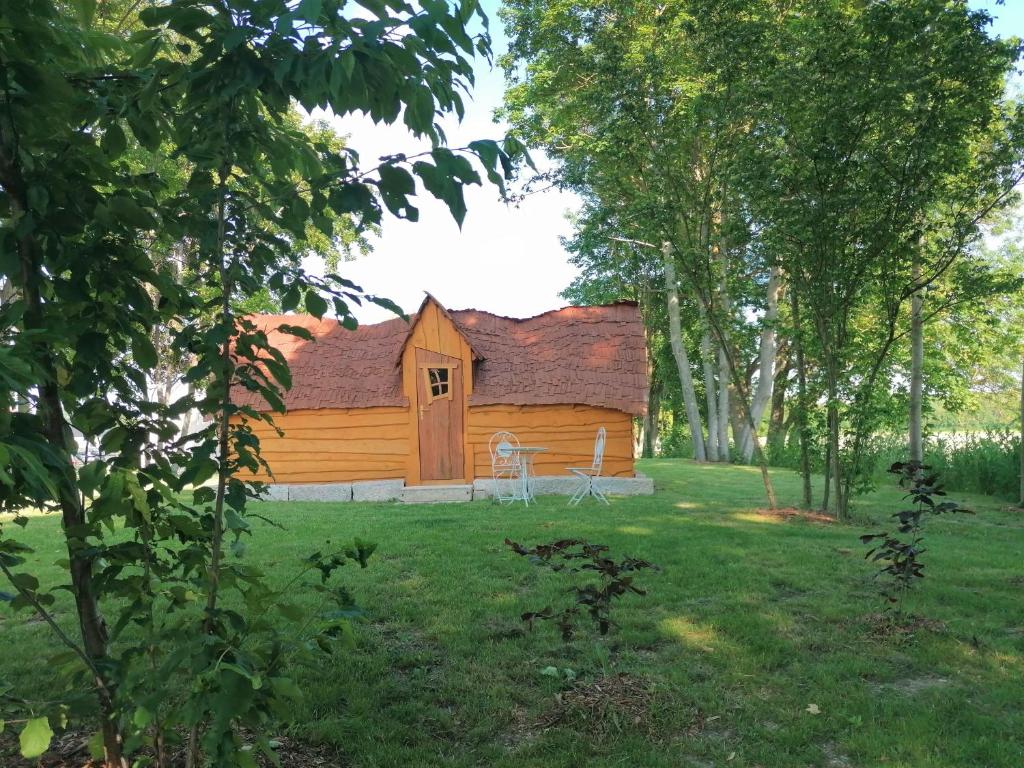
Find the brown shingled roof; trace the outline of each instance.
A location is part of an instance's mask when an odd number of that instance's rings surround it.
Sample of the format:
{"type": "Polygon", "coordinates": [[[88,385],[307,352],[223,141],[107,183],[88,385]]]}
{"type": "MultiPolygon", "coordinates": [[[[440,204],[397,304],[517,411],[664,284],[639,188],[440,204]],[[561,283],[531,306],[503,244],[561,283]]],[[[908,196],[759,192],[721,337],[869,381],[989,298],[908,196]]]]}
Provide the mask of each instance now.
{"type": "Polygon", "coordinates": [[[646,348],[642,321],[636,303],[623,303],[590,307],[569,307],[522,320],[502,317],[475,310],[451,311],[451,315],[461,327],[482,359],[475,370],[474,389],[469,401],[471,405],[504,404],[520,405],[577,403],[612,408],[638,415],[645,412],[647,391],[646,348]]]}
{"type": "MultiPolygon", "coordinates": [[[[284,355],[291,369],[293,386],[283,397],[287,410],[331,408],[353,408],[377,406],[404,406],[409,404],[402,390],[401,370],[394,365],[394,351],[400,347],[408,332],[409,323],[399,318],[378,324],[361,326],[355,331],[344,329],[334,317],[319,320],[309,315],[259,315],[250,317],[258,327],[267,332],[272,345],[284,355]],[[280,325],[300,326],[309,330],[316,341],[311,342],[277,330],[280,325]]],[[[250,391],[235,389],[234,398],[238,405],[249,405],[261,410],[269,409],[262,397],[250,391]]]]}
{"type": "MultiPolygon", "coordinates": [[[[526,319],[506,318],[475,309],[448,311],[479,359],[474,368],[474,391],[469,404],[581,404],[611,408],[637,415],[645,413],[647,390],[646,348],[641,317],[636,303],[624,302],[604,306],[563,308],[526,319]]],[[[416,316],[408,324],[400,318],[350,331],[341,328],[336,320],[297,315],[262,315],[253,319],[270,334],[272,343],[284,353],[292,369],[293,387],[283,398],[289,410],[408,405],[402,392],[401,369],[394,366],[416,316]],[[274,331],[280,324],[303,325],[317,338],[315,344],[274,331]]],[[[266,408],[259,397],[247,392],[237,394],[238,403],[266,408]]]]}

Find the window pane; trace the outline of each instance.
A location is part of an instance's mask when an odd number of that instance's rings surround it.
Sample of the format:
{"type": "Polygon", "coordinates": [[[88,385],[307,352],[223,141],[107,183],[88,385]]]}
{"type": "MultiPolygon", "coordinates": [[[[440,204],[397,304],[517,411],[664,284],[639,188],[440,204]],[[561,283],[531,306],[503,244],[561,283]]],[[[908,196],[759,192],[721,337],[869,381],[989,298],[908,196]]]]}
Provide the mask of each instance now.
{"type": "Polygon", "coordinates": [[[448,394],[450,385],[449,378],[450,368],[428,368],[428,380],[430,384],[431,397],[440,397],[448,394]]]}

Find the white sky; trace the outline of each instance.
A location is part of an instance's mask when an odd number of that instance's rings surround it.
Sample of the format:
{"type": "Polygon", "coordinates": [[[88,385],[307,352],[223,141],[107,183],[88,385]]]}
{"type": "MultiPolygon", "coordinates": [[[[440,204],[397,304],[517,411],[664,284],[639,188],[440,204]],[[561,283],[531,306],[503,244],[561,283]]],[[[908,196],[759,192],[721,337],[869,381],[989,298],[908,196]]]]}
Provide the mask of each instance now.
{"type": "MultiPolygon", "coordinates": [[[[527,317],[567,304],[558,295],[576,275],[558,238],[572,232],[566,215],[578,205],[574,195],[551,191],[532,195],[516,206],[503,204],[494,185],[465,187],[467,213],[461,232],[444,204],[423,191],[412,200],[421,213],[415,224],[385,214],[381,237],[373,239],[374,253],[340,265],[340,271],[368,292],[390,298],[407,311],[415,311],[427,290],[450,309],[477,308],[509,316],[527,317]]],[[[501,104],[504,86],[503,73],[480,59],[476,65],[476,85],[466,104],[466,117],[460,125],[455,119],[442,121],[450,147],[464,146],[475,139],[501,139],[507,128],[492,121],[494,110],[501,104]]],[[[401,123],[391,126],[377,125],[363,116],[340,119],[314,112],[313,117],[327,117],[359,153],[363,166],[371,167],[378,156],[400,152],[412,154],[429,148],[429,143],[415,141],[401,123]]],[[[495,60],[508,49],[497,13],[497,0],[482,0],[490,20],[495,60]]],[[[360,322],[377,322],[393,316],[374,305],[355,310],[360,322]]],[[[532,153],[536,162],[544,160],[532,153]]]]}
{"type": "MultiPolygon", "coordinates": [[[[515,207],[502,203],[494,186],[466,187],[467,215],[461,232],[444,205],[425,192],[412,200],[421,212],[418,223],[408,223],[385,214],[382,236],[373,240],[374,253],[341,265],[341,273],[371,293],[390,298],[407,311],[415,311],[427,290],[450,309],[476,308],[514,317],[526,317],[566,305],[559,295],[576,275],[558,238],[572,232],[567,214],[579,207],[575,195],[552,191],[532,195],[515,207]]],[[[466,104],[466,118],[460,125],[454,118],[443,123],[450,146],[456,147],[481,138],[501,139],[506,127],[491,121],[495,109],[501,104],[504,85],[502,71],[489,68],[482,59],[476,62],[476,85],[466,104]]],[[[348,138],[367,167],[380,155],[400,153],[413,154],[430,147],[414,140],[400,123],[394,126],[374,125],[367,117],[327,118],[348,138]]],[[[995,18],[995,34],[1024,36],[1024,0],[1007,0],[1006,5],[996,5],[996,0],[972,0],[973,7],[986,7],[995,18]]],[[[507,50],[507,42],[497,13],[499,0],[481,1],[490,21],[495,60],[507,50]]],[[[355,310],[359,322],[370,323],[388,319],[391,314],[373,305],[355,310]]],[[[534,153],[534,159],[541,165],[544,159],[534,153]]]]}

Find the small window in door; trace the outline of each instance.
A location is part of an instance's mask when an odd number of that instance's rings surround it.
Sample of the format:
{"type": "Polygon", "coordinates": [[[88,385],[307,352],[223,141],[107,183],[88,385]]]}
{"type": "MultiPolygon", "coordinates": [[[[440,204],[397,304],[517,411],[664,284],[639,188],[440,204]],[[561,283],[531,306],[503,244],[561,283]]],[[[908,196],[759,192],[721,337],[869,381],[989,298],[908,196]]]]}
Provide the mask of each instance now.
{"type": "Polygon", "coordinates": [[[450,385],[451,369],[447,367],[429,367],[425,369],[427,374],[427,382],[430,401],[443,398],[451,399],[450,385]]]}

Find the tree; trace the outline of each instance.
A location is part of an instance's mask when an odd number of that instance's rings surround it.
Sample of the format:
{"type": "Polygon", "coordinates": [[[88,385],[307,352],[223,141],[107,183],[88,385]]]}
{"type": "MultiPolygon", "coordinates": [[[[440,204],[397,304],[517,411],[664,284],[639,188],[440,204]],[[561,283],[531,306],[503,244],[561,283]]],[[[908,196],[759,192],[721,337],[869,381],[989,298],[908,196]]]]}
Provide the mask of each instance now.
{"type": "Polygon", "coordinates": [[[798,24],[785,28],[775,66],[763,70],[763,102],[750,115],[759,121],[748,162],[752,207],[815,328],[827,389],[828,428],[834,501],[841,517],[846,515],[852,493],[862,479],[861,451],[882,412],[877,401],[907,300],[941,277],[977,237],[981,220],[1010,199],[1020,171],[1019,109],[1004,101],[1004,79],[1019,54],[1013,45],[990,39],[984,32],[987,16],[958,5],[925,1],[840,7],[814,5],[798,24]],[[936,248],[921,252],[919,280],[914,278],[912,265],[922,237],[936,248]]]}
{"type": "MultiPolygon", "coordinates": [[[[488,54],[488,38],[466,31],[479,9],[473,1],[417,8],[392,0],[357,18],[343,13],[343,3],[229,0],[208,4],[181,0],[145,7],[109,4],[0,0],[6,32],[0,39],[0,278],[9,288],[0,316],[0,510],[28,525],[20,510],[30,506],[60,510],[69,584],[80,636],[65,634],[49,613],[56,596],[26,569],[31,550],[0,528],[0,569],[15,590],[13,606],[35,611],[72,653],[71,675],[93,698],[68,691],[69,715],[97,721],[105,766],[127,766],[130,753],[148,743],[158,765],[166,764],[165,739],[185,728],[189,764],[250,765],[237,730],[243,725],[258,735],[255,749],[273,755],[263,728],[297,691],[285,671],[288,655],[324,645],[343,629],[349,597],[327,580],[347,560],[364,565],[373,547],[358,541],[340,551],[311,554],[299,572],[323,575],[313,586],[339,610],[308,623],[286,594],[264,582],[259,568],[240,560],[248,532],[246,501],[260,491],[241,475],[262,465],[251,421],[270,417],[232,404],[236,388],[256,389],[277,411],[290,380],[285,359],[243,315],[247,300],[265,293],[287,311],[302,306],[319,317],[332,309],[342,324],[354,325],[349,303],[366,300],[360,288],[332,273],[320,278],[301,269],[301,244],[345,242],[335,223],[350,221],[353,233],[381,224],[384,210],[415,221],[417,185],[445,202],[459,223],[465,215],[462,186],[482,183],[473,161],[499,186],[512,171],[518,143],[475,142],[468,148],[447,149],[434,117],[463,111],[462,91],[472,82],[470,57],[488,54]],[[397,155],[364,168],[356,151],[294,123],[294,102],[403,124],[433,146],[416,159],[397,155]],[[171,348],[190,364],[184,378],[197,392],[163,403],[151,396],[147,372],[158,362],[151,335],[158,326],[169,330],[171,348]],[[176,270],[151,247],[157,238],[188,245],[193,263],[186,275],[176,270]],[[180,438],[174,419],[195,406],[210,422],[192,441],[180,438]],[[102,456],[79,466],[72,427],[102,448],[102,456]],[[140,170],[127,153],[138,149],[182,161],[140,170]],[[278,612],[301,621],[288,633],[268,618],[278,612]],[[235,592],[241,609],[222,604],[224,590],[235,592]]],[[[28,724],[34,734],[51,733],[45,710],[28,724]]]]}
{"type": "MultiPolygon", "coordinates": [[[[560,162],[557,182],[598,198],[618,229],[609,236],[659,249],[668,242],[672,262],[665,265],[679,275],[679,285],[704,315],[714,347],[717,381],[704,381],[706,396],[717,393],[715,433],[720,457],[728,454],[729,398],[734,392],[745,422],[750,420],[744,344],[745,288],[737,282],[751,279],[748,223],[743,204],[731,193],[721,160],[728,157],[739,124],[734,121],[730,99],[719,99],[718,82],[705,87],[699,41],[691,32],[693,4],[672,6],[598,1],[553,5],[526,0],[508,4],[505,15],[512,43],[505,63],[509,81],[505,113],[529,142],[542,146],[560,162]]],[[[697,422],[696,386],[689,383],[690,355],[669,322],[669,336],[675,335],[676,367],[680,373],[696,456],[703,458],[704,431],[697,422]]],[[[667,274],[666,295],[671,319],[676,302],[670,289],[677,283],[667,274]]],[[[764,465],[756,430],[751,429],[754,452],[764,465]]],[[[771,482],[765,469],[766,493],[772,498],[771,482]]]]}

